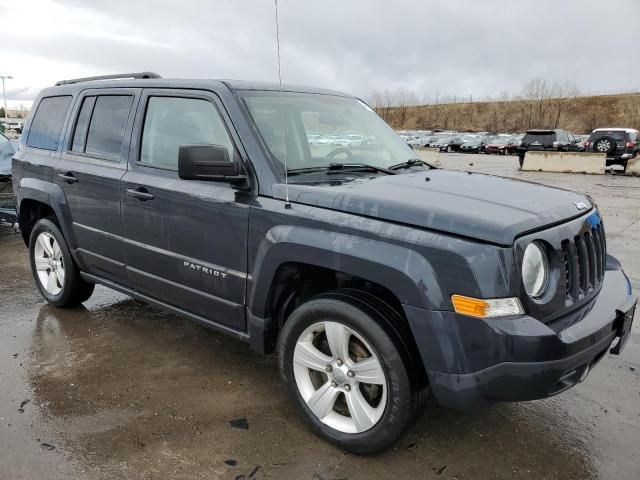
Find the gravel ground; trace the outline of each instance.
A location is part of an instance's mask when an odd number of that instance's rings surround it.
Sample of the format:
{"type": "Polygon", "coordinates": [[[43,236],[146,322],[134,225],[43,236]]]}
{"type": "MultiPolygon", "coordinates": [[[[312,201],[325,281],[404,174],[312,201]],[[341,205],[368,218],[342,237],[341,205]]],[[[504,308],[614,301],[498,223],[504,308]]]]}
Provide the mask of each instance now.
{"type": "MultiPolygon", "coordinates": [[[[479,412],[461,413],[429,405],[425,414],[393,450],[369,458],[347,455],[313,436],[295,415],[279,382],[275,358],[255,356],[244,344],[101,287],[82,308],[64,311],[46,306],[35,289],[20,236],[0,226],[0,428],[0,479],[134,478],[281,479],[515,479],[637,479],[640,475],[640,328],[637,322],[626,350],[621,357],[607,356],[582,384],[552,399],[516,404],[497,405],[479,412]]],[[[640,256],[637,251],[640,234],[640,178],[519,172],[515,157],[442,154],[443,167],[507,176],[580,191],[593,196],[604,214],[610,253],[621,259],[638,295],[640,291],[640,256]]]]}

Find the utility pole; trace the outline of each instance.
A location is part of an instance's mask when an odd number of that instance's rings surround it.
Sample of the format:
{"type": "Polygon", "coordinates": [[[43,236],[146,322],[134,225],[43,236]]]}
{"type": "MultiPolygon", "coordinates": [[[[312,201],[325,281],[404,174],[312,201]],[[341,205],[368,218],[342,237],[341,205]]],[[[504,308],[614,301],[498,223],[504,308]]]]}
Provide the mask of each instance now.
{"type": "Polygon", "coordinates": [[[8,79],[13,79],[13,77],[9,75],[4,76],[0,74],[0,78],[2,81],[3,100],[4,106],[4,112],[5,118],[8,118],[5,87],[5,79],[10,80],[8,79]]]}

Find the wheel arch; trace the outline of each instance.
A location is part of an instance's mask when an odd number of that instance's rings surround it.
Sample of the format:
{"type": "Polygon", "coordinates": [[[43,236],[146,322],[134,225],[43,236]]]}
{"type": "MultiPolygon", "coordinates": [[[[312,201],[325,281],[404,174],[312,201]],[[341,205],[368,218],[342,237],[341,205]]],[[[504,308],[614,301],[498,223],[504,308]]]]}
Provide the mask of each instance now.
{"type": "Polygon", "coordinates": [[[32,178],[22,178],[19,183],[16,196],[17,216],[23,238],[28,247],[29,238],[32,228],[39,219],[54,215],[60,229],[71,248],[76,245],[71,226],[71,216],[64,192],[58,185],[43,180],[32,178]]]}
{"type": "Polygon", "coordinates": [[[403,303],[423,308],[432,308],[431,296],[438,297],[442,295],[434,281],[435,275],[428,261],[416,252],[403,246],[362,237],[301,227],[274,227],[261,243],[254,264],[253,274],[250,278],[247,301],[249,332],[253,349],[266,353],[273,351],[278,333],[288,313],[295,305],[290,303],[294,297],[305,299],[338,288],[354,288],[373,293],[393,308],[404,318],[403,303]]]}

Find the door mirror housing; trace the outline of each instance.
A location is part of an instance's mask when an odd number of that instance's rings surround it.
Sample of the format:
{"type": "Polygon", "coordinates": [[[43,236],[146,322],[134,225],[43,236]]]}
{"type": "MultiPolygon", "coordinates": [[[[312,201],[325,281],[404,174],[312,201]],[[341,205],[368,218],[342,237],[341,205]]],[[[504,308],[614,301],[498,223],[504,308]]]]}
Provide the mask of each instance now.
{"type": "Polygon", "coordinates": [[[178,155],[178,172],[179,178],[187,180],[194,180],[226,182],[237,185],[245,183],[248,177],[242,173],[243,171],[239,163],[230,159],[229,152],[225,147],[217,145],[206,145],[180,145],[178,155]]]}

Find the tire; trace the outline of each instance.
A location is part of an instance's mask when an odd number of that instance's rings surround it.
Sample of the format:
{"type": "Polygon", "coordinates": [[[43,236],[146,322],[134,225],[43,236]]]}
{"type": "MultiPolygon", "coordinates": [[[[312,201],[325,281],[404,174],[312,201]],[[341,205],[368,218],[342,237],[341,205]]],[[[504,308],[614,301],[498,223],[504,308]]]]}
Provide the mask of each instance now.
{"type": "Polygon", "coordinates": [[[617,146],[616,140],[612,137],[604,136],[595,141],[592,148],[594,152],[598,153],[602,153],[611,154],[616,150],[617,146]]]}
{"type": "Polygon", "coordinates": [[[451,146],[447,146],[446,148],[446,152],[449,153],[451,153],[453,151],[451,146]]]}
{"type": "Polygon", "coordinates": [[[281,332],[278,346],[280,373],[283,382],[300,415],[317,435],[347,451],[356,454],[373,454],[390,447],[413,423],[424,407],[428,392],[416,371],[414,354],[404,343],[397,328],[388,323],[384,315],[394,310],[367,293],[350,290],[337,290],[317,297],[300,306],[290,315],[281,332]],[[367,362],[370,381],[375,378],[375,383],[358,381],[362,376],[357,363],[367,362]],[[353,411],[368,411],[369,416],[353,415],[353,411]],[[363,355],[358,362],[352,357],[357,350],[363,355]],[[314,400],[328,400],[322,404],[311,405],[314,400]],[[329,348],[329,338],[334,339],[329,348]],[[349,344],[348,350],[342,347],[349,344]]]}
{"type": "Polygon", "coordinates": [[[57,307],[68,308],[75,307],[89,298],[93,292],[95,284],[84,281],[81,277],[79,271],[72,258],[68,247],[62,233],[52,218],[46,218],[38,221],[32,230],[29,242],[29,254],[32,273],[36,284],[41,294],[47,302],[57,307]]]}

